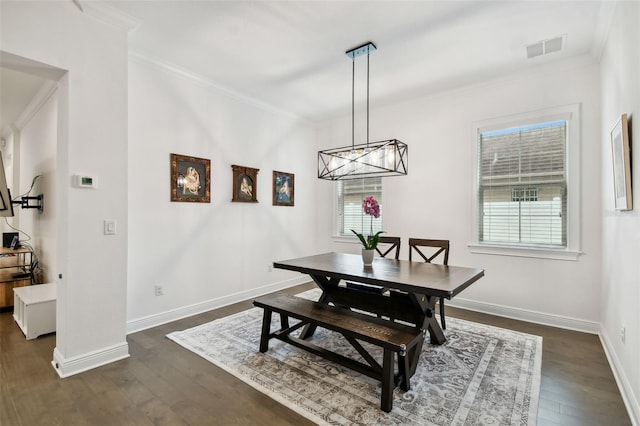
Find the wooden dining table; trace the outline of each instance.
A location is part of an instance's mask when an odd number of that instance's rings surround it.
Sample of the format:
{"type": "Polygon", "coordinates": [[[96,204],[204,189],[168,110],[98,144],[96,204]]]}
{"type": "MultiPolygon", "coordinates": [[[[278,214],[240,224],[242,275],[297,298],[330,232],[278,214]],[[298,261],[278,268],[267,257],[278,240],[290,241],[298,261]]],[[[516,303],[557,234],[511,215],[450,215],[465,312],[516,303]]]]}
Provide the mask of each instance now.
{"type": "MultiPolygon", "coordinates": [[[[484,275],[484,269],[441,265],[383,258],[375,258],[371,267],[365,267],[360,255],[332,252],[321,254],[274,262],[274,268],[294,271],[309,275],[322,291],[319,302],[355,310],[365,311],[390,321],[402,321],[420,328],[423,332],[423,337],[428,331],[431,344],[440,345],[447,340],[436,318],[435,304],[440,297],[451,299],[478,280],[484,275]],[[348,281],[366,285],[364,286],[347,286],[348,281]],[[366,291],[367,285],[372,287],[377,291],[366,291]]],[[[409,355],[412,376],[415,371],[424,342],[420,342],[409,355]]],[[[315,327],[308,325],[303,330],[299,338],[306,339],[313,335],[315,327]]]]}

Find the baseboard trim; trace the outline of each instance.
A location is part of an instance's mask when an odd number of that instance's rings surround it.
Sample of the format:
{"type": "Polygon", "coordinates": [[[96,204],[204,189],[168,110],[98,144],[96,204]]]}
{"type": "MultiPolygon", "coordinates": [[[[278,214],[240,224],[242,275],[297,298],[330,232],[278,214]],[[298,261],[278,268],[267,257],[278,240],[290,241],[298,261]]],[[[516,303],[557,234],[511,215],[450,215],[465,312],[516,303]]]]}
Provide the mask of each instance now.
{"type": "Polygon", "coordinates": [[[218,298],[205,301],[152,315],[127,321],[127,334],[134,333],[205,312],[273,292],[308,282],[309,278],[307,275],[274,283],[247,291],[240,292],[218,298]]]}
{"type": "Polygon", "coordinates": [[[53,356],[52,365],[60,377],[64,378],[108,364],[117,361],[128,358],[129,357],[128,344],[125,340],[125,342],[101,349],[69,358],[65,358],[60,352],[57,347],[54,349],[53,356]]]}
{"type": "Polygon", "coordinates": [[[609,337],[604,328],[601,328],[599,335],[606,356],[621,394],[624,403],[630,418],[632,424],[636,426],[640,425],[640,403],[634,394],[630,383],[613,348],[614,348],[609,337]]]}
{"type": "Polygon", "coordinates": [[[484,302],[480,302],[462,298],[456,298],[445,304],[454,307],[523,321],[566,329],[584,332],[591,334],[599,334],[600,326],[599,322],[590,321],[557,315],[493,304],[484,302]]]}

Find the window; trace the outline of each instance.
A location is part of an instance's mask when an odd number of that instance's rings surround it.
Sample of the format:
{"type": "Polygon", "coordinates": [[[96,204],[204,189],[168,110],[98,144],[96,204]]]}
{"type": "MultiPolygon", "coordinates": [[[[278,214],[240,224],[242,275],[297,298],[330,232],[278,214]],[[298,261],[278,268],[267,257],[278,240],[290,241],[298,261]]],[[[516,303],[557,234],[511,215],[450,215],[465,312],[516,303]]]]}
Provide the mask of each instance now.
{"type": "Polygon", "coordinates": [[[343,180],[337,181],[337,208],[336,212],[337,232],[337,236],[353,236],[352,229],[365,235],[369,235],[372,231],[375,233],[382,230],[383,205],[382,198],[382,182],[380,177],[363,179],[343,180]],[[372,216],[365,215],[363,211],[362,204],[363,200],[370,196],[374,197],[380,205],[380,217],[372,220],[372,216]]]}
{"type": "Polygon", "coordinates": [[[512,191],[511,202],[533,201],[538,201],[538,188],[513,188],[512,191]]]}
{"type": "Polygon", "coordinates": [[[571,251],[567,258],[577,258],[579,217],[576,198],[578,194],[576,181],[578,160],[577,143],[578,106],[573,106],[564,111],[555,110],[549,114],[528,114],[518,119],[501,122],[497,120],[490,124],[478,125],[475,129],[477,148],[477,190],[476,217],[477,247],[501,247],[506,250],[475,250],[472,243],[472,251],[515,254],[507,250],[527,249],[527,254],[520,253],[515,255],[538,256],[542,253],[531,254],[536,250],[571,251]]]}

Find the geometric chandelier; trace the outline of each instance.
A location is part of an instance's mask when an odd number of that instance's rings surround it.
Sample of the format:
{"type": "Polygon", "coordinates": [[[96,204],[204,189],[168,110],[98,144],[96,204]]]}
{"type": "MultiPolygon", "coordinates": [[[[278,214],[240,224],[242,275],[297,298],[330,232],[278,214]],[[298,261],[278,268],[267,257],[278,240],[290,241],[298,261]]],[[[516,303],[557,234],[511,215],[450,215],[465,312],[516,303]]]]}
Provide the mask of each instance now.
{"type": "Polygon", "coordinates": [[[408,158],[408,148],[406,144],[394,139],[355,145],[347,147],[330,149],[318,152],[318,178],[330,180],[340,180],[373,177],[378,176],[398,176],[407,174],[408,158]]]}
{"type": "Polygon", "coordinates": [[[370,41],[362,45],[347,51],[346,55],[353,59],[352,72],[352,146],[323,150],[318,152],[318,178],[329,180],[357,179],[380,176],[399,176],[408,174],[408,145],[396,139],[373,142],[369,142],[369,52],[376,50],[376,46],[370,41]],[[366,143],[355,144],[355,133],[354,129],[355,115],[354,102],[355,88],[355,58],[366,53],[367,55],[367,101],[366,112],[367,122],[366,143]]]}

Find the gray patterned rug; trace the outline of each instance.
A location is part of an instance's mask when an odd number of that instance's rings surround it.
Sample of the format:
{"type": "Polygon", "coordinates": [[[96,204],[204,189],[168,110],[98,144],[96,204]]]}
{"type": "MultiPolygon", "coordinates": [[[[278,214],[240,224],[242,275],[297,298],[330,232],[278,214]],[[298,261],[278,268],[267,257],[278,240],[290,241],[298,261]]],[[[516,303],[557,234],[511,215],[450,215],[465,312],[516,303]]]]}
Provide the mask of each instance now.
{"type": "MultiPolygon", "coordinates": [[[[417,370],[411,381],[411,391],[403,392],[399,388],[394,391],[393,409],[389,414],[380,410],[380,385],[378,381],[279,341],[271,339],[268,353],[262,354],[258,350],[263,310],[254,308],[249,310],[183,331],[171,333],[167,337],[234,375],[255,388],[318,424],[347,425],[535,425],[540,384],[542,345],[542,337],[460,320],[452,317],[447,318],[446,343],[440,346],[424,345],[417,370]]],[[[338,334],[319,328],[311,339],[321,346],[353,356],[357,353],[338,334]]],[[[301,295],[317,301],[318,291],[312,290],[301,295]]],[[[272,331],[280,326],[277,313],[273,319],[272,331]]]]}

